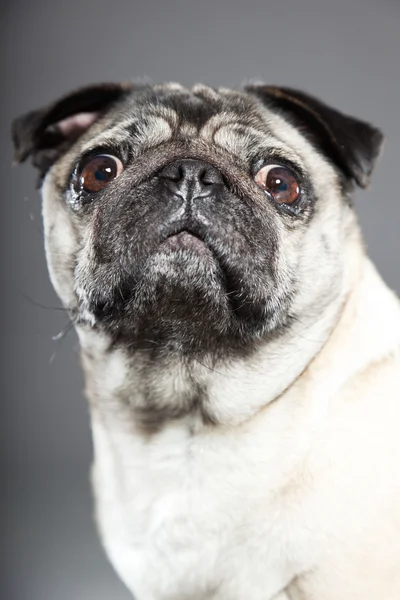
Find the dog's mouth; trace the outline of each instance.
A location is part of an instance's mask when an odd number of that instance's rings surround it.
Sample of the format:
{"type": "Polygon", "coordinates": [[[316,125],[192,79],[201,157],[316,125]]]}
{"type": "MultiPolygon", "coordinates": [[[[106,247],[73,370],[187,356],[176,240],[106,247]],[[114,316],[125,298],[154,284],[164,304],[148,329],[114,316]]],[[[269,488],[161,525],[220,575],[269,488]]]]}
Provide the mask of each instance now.
{"type": "Polygon", "coordinates": [[[180,250],[209,251],[203,238],[185,229],[177,233],[169,236],[161,244],[163,249],[180,250]]]}
{"type": "Polygon", "coordinates": [[[175,223],[163,232],[160,245],[161,251],[184,251],[194,253],[209,261],[215,258],[206,233],[203,231],[201,226],[197,226],[187,223],[175,223]]]}

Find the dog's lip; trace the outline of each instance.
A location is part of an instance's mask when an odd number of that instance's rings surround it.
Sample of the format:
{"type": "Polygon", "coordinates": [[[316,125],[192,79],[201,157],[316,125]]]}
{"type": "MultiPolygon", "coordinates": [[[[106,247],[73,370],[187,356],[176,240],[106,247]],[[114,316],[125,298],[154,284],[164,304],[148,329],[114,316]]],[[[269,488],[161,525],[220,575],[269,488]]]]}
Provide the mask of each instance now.
{"type": "Polygon", "coordinates": [[[208,250],[204,240],[196,234],[184,229],[184,230],[169,236],[162,242],[161,247],[178,250],[208,250]]]}
{"type": "Polygon", "coordinates": [[[162,247],[170,247],[176,249],[194,249],[207,248],[210,252],[211,250],[208,243],[208,237],[207,233],[201,225],[197,223],[193,223],[185,220],[184,222],[180,221],[169,224],[167,227],[164,227],[161,235],[160,243],[162,247]]]}
{"type": "Polygon", "coordinates": [[[181,233],[187,233],[198,238],[204,242],[206,241],[207,233],[204,226],[200,223],[190,218],[184,218],[186,219],[177,220],[163,225],[160,232],[160,239],[161,243],[168,238],[175,236],[181,233]]]}

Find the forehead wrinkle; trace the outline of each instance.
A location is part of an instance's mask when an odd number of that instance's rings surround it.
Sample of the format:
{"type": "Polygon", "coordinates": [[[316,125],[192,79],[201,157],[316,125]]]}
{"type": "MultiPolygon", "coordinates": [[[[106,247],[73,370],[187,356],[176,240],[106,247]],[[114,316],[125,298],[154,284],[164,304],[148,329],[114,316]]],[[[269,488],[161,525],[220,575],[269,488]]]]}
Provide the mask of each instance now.
{"type": "Polygon", "coordinates": [[[142,118],[145,119],[152,116],[164,119],[167,122],[171,129],[177,126],[179,119],[177,112],[172,108],[163,104],[151,104],[139,113],[138,119],[142,118]]]}
{"type": "Polygon", "coordinates": [[[241,125],[223,125],[213,133],[212,140],[216,146],[236,156],[240,156],[244,161],[249,161],[256,148],[258,149],[262,141],[260,134],[254,135],[254,131],[243,129],[241,125]]]}
{"type": "MultiPolygon", "coordinates": [[[[131,129],[136,128],[144,130],[144,125],[155,118],[164,120],[171,130],[178,124],[178,117],[176,113],[173,109],[162,104],[156,104],[150,101],[144,105],[139,104],[135,102],[128,103],[124,110],[129,109],[129,116],[124,115],[120,108],[114,116],[109,117],[106,130],[103,129],[95,138],[92,137],[84,147],[84,151],[90,150],[92,144],[119,142],[124,141],[131,136],[131,129]]],[[[149,126],[154,126],[154,120],[149,126]]]]}
{"type": "Polygon", "coordinates": [[[197,136],[198,134],[198,130],[194,124],[187,122],[182,122],[178,128],[177,129],[177,133],[185,137],[192,138],[197,136]]]}
{"type": "Polygon", "coordinates": [[[128,142],[133,142],[146,148],[158,145],[169,140],[172,134],[172,127],[169,121],[156,113],[148,113],[142,121],[139,116],[134,117],[119,124],[103,132],[82,147],[81,153],[89,152],[97,147],[103,145],[111,145],[122,144],[128,142]]]}
{"type": "Polygon", "coordinates": [[[266,124],[262,114],[257,113],[248,106],[234,105],[229,104],[224,106],[223,108],[209,118],[200,130],[200,134],[211,139],[213,132],[224,126],[240,126],[262,132],[261,127],[266,124]]]}
{"type": "Polygon", "coordinates": [[[261,144],[264,140],[269,139],[274,140],[273,136],[269,133],[267,133],[248,125],[243,121],[236,120],[220,124],[213,133],[211,139],[215,142],[218,136],[227,136],[234,135],[239,138],[241,136],[244,140],[252,138],[261,144]]]}
{"type": "Polygon", "coordinates": [[[150,148],[161,144],[168,141],[172,135],[172,127],[168,120],[163,117],[156,114],[150,114],[142,121],[139,120],[136,124],[136,130],[131,137],[138,144],[145,148],[150,148]]]}
{"type": "Polygon", "coordinates": [[[250,158],[249,154],[256,154],[261,151],[266,153],[271,149],[275,152],[281,153],[283,158],[286,158],[296,163],[303,169],[306,169],[302,158],[294,149],[290,147],[272,132],[259,129],[251,125],[247,125],[245,121],[236,118],[218,124],[213,132],[207,131],[210,122],[207,122],[200,132],[200,136],[207,140],[211,134],[211,140],[216,147],[231,153],[245,160],[250,158]],[[242,127],[245,131],[238,131],[242,127]],[[252,135],[254,139],[249,139],[252,135]],[[206,134],[204,137],[204,129],[206,134]]]}

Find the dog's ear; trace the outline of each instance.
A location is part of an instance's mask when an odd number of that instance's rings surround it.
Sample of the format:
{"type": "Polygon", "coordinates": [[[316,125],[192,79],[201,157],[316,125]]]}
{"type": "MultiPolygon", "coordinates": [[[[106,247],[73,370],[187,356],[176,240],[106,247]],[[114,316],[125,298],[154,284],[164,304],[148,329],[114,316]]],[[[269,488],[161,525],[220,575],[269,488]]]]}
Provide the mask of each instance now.
{"type": "Polygon", "coordinates": [[[28,156],[32,156],[32,162],[43,175],[58,158],[114,103],[119,100],[132,89],[132,85],[128,83],[110,83],[89,86],[79,89],[65,96],[48,106],[28,113],[14,120],[12,127],[12,137],[15,151],[14,158],[15,163],[23,162],[28,156]]]}
{"type": "Polygon", "coordinates": [[[345,175],[363,188],[367,187],[372,172],[383,142],[383,135],[378,129],[365,122],[344,114],[328,106],[319,100],[300,91],[287,88],[263,85],[246,86],[245,91],[255,95],[271,109],[275,109],[285,117],[289,117],[290,121],[323,153],[338,166],[345,175]]]}

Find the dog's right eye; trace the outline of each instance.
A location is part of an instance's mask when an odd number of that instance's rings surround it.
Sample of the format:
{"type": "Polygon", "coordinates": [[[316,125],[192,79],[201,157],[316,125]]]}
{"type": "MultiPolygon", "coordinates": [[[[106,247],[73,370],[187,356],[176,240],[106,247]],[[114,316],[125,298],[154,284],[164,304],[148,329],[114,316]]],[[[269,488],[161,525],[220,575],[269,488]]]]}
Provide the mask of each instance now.
{"type": "Polygon", "coordinates": [[[124,167],[120,159],[114,156],[105,154],[101,154],[89,158],[80,165],[78,176],[78,186],[80,190],[90,193],[95,193],[105,188],[109,183],[123,172],[124,167]]]}
{"type": "Polygon", "coordinates": [[[255,178],[256,183],[279,204],[284,204],[291,205],[299,198],[301,190],[296,178],[291,169],[282,165],[272,164],[268,164],[261,168],[256,175],[255,178]]]}

